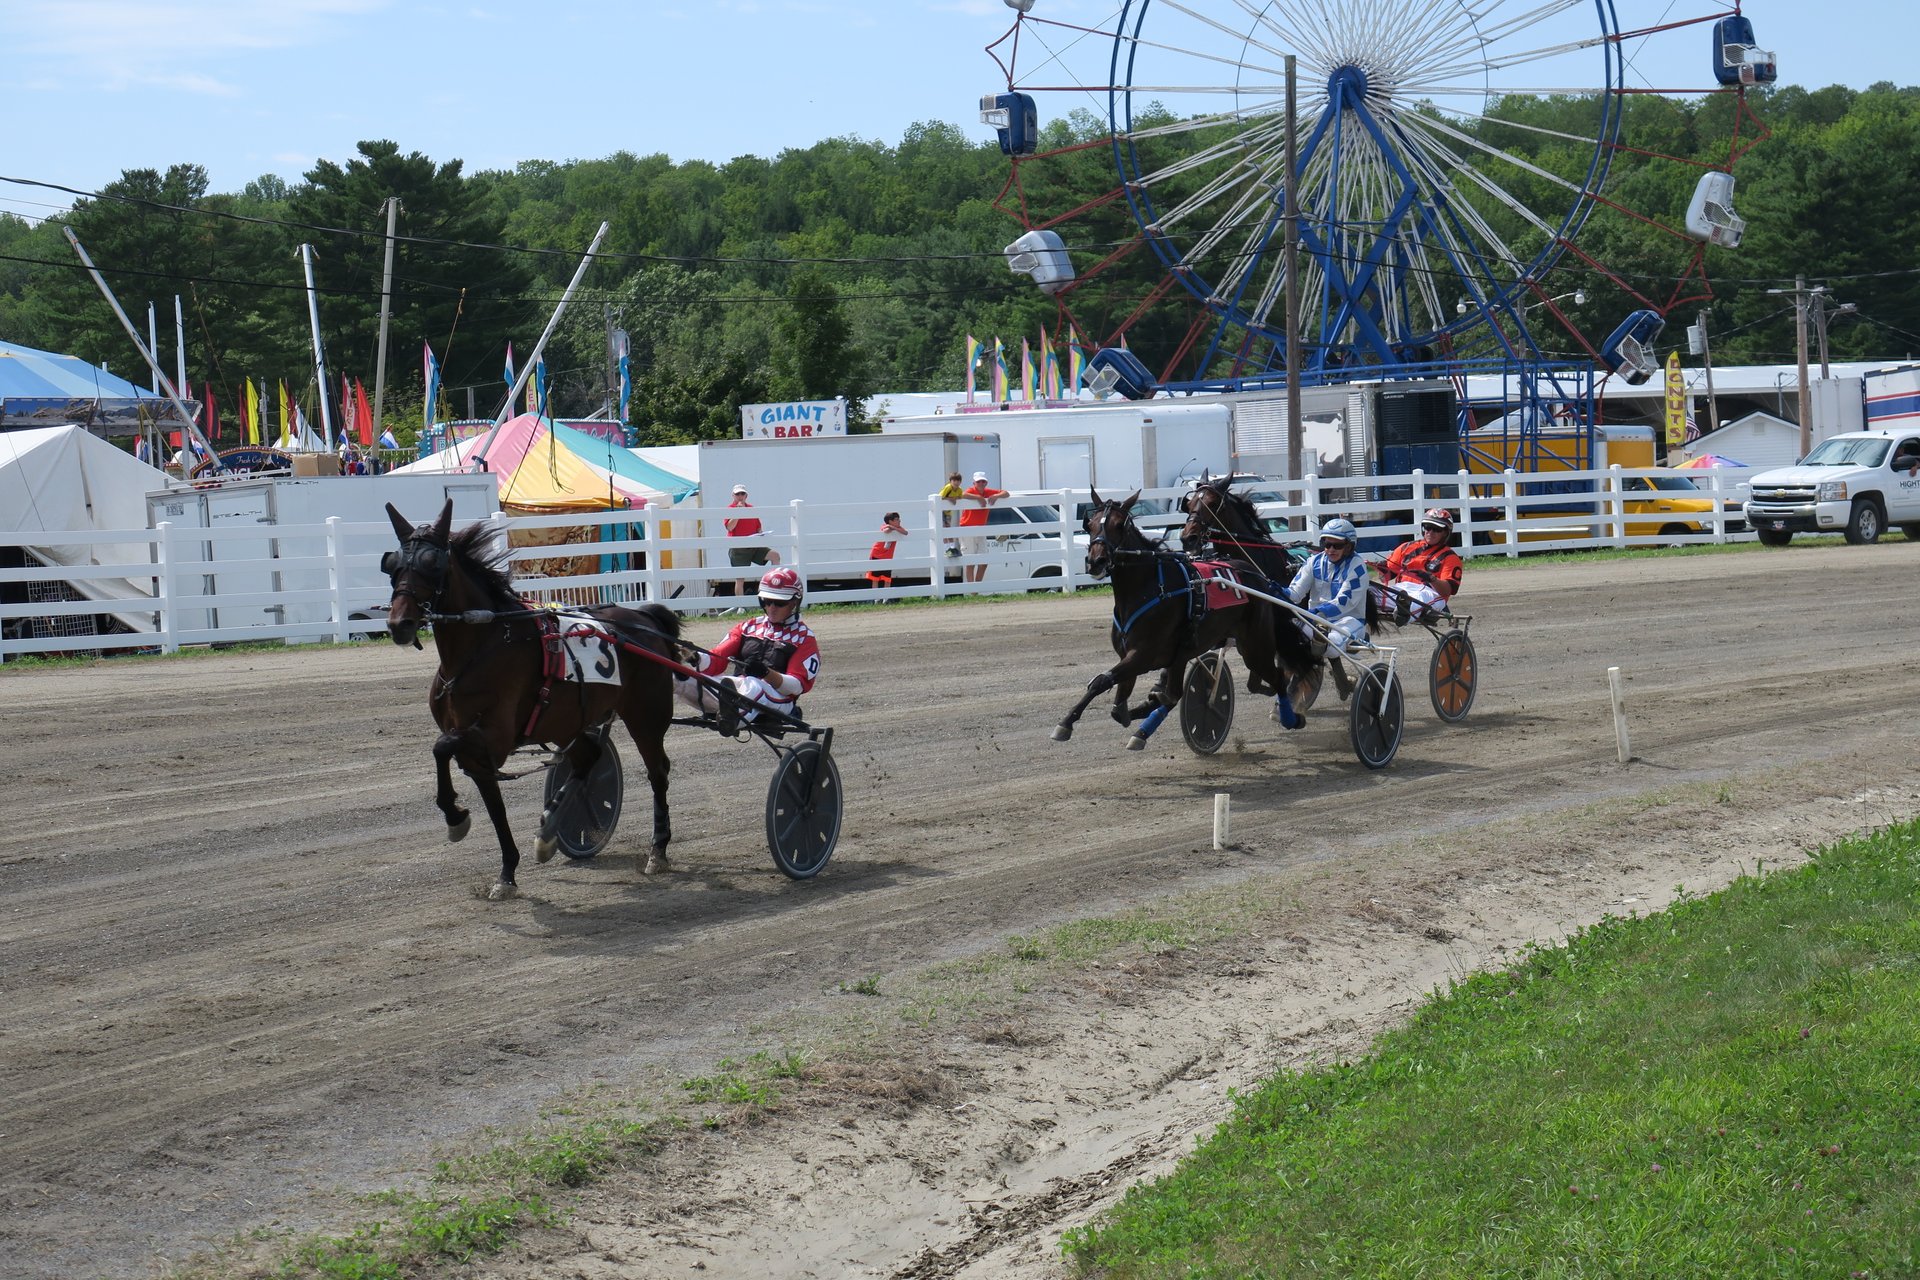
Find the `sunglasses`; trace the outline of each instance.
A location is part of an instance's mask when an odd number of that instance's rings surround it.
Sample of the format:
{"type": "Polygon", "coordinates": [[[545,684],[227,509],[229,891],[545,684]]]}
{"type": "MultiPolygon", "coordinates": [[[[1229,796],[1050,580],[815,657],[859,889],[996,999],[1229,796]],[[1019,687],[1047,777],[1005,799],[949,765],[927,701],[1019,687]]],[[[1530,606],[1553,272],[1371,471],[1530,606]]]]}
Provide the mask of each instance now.
{"type": "Polygon", "coordinates": [[[1319,545],[1324,549],[1345,549],[1350,545],[1346,540],[1334,538],[1328,538],[1321,541],[1319,545]]]}

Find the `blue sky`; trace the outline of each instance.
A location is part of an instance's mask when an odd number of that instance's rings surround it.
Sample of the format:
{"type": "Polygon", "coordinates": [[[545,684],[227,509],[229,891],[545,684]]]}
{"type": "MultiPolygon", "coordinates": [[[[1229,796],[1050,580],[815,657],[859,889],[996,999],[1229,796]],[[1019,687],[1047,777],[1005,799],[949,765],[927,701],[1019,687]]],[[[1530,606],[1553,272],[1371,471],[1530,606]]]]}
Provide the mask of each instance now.
{"type": "MultiPolygon", "coordinates": [[[[6,49],[8,117],[0,174],[95,190],[127,168],[202,163],[215,190],[236,190],[264,172],[294,180],[319,157],[348,160],[358,139],[385,137],[439,160],[462,158],[470,170],[509,167],[520,160],[597,158],[619,150],[722,161],[746,152],[768,155],[842,134],[895,142],[913,121],[941,118],[983,139],[976,103],[1000,75],[983,50],[1013,19],[1003,0],[504,0],[465,5],[353,0],[0,0],[0,48],[6,49]]],[[[1761,44],[1779,54],[1783,84],[1920,83],[1910,56],[1911,0],[1757,0],[1744,6],[1761,44]]],[[[1634,62],[1660,88],[1666,65],[1699,65],[1706,37],[1698,27],[1650,41],[1634,62]]],[[[1623,29],[1651,26],[1722,9],[1714,0],[1616,0],[1623,29]]],[[[34,218],[51,215],[65,202],[61,195],[0,182],[0,208],[34,218]]],[[[1118,7],[1109,0],[1035,0],[1035,13],[1096,26],[1118,7]]]]}

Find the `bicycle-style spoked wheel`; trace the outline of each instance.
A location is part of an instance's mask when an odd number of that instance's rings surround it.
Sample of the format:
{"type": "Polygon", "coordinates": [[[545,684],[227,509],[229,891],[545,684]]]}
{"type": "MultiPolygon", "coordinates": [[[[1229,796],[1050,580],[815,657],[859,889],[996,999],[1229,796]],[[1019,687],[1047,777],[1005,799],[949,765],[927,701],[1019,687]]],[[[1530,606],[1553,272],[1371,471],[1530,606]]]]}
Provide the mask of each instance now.
{"type": "Polygon", "coordinates": [[[1404,730],[1404,703],[1400,683],[1386,663],[1374,663],[1361,671],[1350,699],[1350,738],[1357,757],[1369,769],[1381,769],[1391,762],[1397,753],[1404,730]]]}
{"type": "Polygon", "coordinates": [[[1434,711],[1444,722],[1457,723],[1467,715],[1473,704],[1477,689],[1477,654],[1468,634],[1463,631],[1453,631],[1441,635],[1430,660],[1430,695],[1434,711]]]}
{"type": "Polygon", "coordinates": [[[805,742],[781,753],[769,787],[765,824],[769,850],[776,866],[792,879],[810,879],[823,869],[835,848],[841,825],[843,802],[840,774],[831,755],[815,742],[805,742]]]}
{"type": "Polygon", "coordinates": [[[1226,741],[1232,727],[1235,699],[1231,670],[1220,651],[1213,650],[1199,656],[1188,667],[1179,710],[1182,735],[1190,748],[1198,754],[1209,755],[1216,753],[1226,741]]]}

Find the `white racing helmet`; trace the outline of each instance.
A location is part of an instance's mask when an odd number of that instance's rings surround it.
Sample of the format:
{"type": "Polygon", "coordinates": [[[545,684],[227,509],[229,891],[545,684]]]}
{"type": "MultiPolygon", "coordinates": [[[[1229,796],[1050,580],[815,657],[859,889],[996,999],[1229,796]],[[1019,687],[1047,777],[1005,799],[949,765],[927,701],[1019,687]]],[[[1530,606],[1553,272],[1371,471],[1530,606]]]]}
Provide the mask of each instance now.
{"type": "Polygon", "coordinates": [[[1336,517],[1322,524],[1318,534],[1321,539],[1337,539],[1352,545],[1357,543],[1357,529],[1348,519],[1336,517]]]}

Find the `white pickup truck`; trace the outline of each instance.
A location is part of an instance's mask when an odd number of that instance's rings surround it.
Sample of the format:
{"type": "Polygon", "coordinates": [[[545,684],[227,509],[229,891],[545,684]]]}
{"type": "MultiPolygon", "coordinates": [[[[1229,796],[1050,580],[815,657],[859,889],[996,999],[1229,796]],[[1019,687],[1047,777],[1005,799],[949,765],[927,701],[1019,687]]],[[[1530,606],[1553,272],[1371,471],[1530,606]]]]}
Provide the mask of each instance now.
{"type": "Polygon", "coordinates": [[[1785,546],[1796,532],[1821,533],[1842,532],[1850,544],[1874,543],[1888,526],[1898,526],[1911,539],[1920,540],[1920,430],[1885,429],[1837,434],[1822,441],[1795,466],[1760,472],[1750,479],[1746,518],[1764,545],[1785,546]]]}

